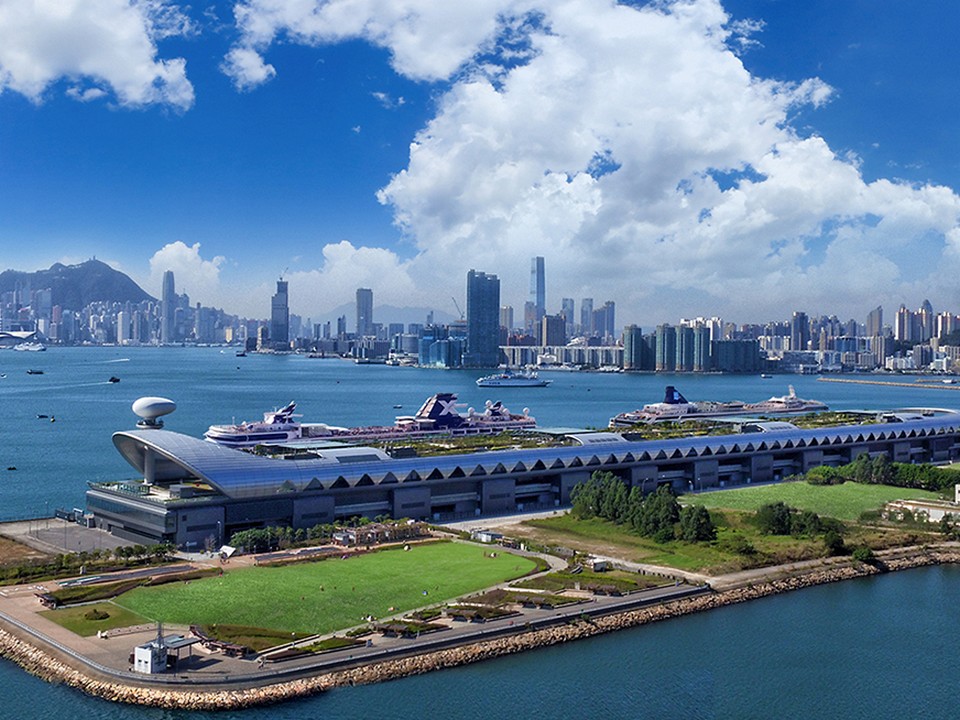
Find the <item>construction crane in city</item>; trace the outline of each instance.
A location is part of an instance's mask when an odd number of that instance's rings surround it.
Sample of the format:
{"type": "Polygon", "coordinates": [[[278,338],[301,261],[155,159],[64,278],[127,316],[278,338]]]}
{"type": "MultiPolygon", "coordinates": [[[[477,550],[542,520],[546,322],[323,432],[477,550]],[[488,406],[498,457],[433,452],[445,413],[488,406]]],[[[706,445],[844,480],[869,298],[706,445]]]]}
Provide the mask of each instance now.
{"type": "Polygon", "coordinates": [[[460,320],[464,320],[465,317],[463,312],[460,307],[455,297],[451,297],[452,300],[456,308],[460,318],[460,320]]]}

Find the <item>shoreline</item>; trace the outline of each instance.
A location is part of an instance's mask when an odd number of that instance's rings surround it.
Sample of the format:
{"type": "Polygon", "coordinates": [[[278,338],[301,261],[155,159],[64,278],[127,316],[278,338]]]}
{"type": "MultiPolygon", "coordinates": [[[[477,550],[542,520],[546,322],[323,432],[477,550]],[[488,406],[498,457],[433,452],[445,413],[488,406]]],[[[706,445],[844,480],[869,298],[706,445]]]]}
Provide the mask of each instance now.
{"type": "Polygon", "coordinates": [[[741,587],[672,600],[639,608],[537,630],[528,630],[509,635],[404,657],[383,660],[357,667],[327,672],[303,679],[294,679],[257,687],[198,691],[151,687],[98,679],[93,673],[77,669],[51,652],[7,629],[0,629],[0,655],[34,675],[49,682],[63,684],[90,695],[114,702],[171,709],[204,710],[237,710],[302,698],[335,688],[382,682],[468,664],[710,610],[814,586],[919,567],[944,564],[960,564],[960,548],[952,545],[890,550],[880,556],[881,568],[853,561],[834,567],[813,569],[782,578],[783,566],[770,567],[767,574],[771,579],[761,579],[741,587]]]}

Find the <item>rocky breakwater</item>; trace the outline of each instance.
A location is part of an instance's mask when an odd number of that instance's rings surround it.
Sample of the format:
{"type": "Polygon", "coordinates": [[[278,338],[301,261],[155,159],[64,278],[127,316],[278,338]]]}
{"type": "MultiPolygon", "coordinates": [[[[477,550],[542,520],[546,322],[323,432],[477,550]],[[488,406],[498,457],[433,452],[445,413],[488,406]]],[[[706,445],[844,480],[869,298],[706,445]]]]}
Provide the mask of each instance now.
{"type": "Polygon", "coordinates": [[[326,680],[321,677],[300,680],[259,688],[231,690],[196,691],[146,687],[129,684],[99,680],[55,658],[33,645],[23,641],[6,631],[0,629],[0,655],[14,662],[27,671],[49,682],[64,684],[93,696],[115,702],[171,709],[202,710],[236,710],[274,703],[318,693],[326,689],[326,680]]]}
{"type": "MultiPolygon", "coordinates": [[[[112,701],[175,709],[239,709],[274,703],[315,694],[331,688],[385,681],[457,666],[633,627],[817,585],[873,575],[883,572],[937,564],[960,564],[960,547],[938,547],[934,548],[914,548],[885,554],[876,564],[856,563],[822,568],[785,578],[758,582],[744,587],[665,602],[660,604],[596,618],[581,616],[567,623],[544,629],[522,631],[517,634],[414,656],[382,661],[368,665],[256,688],[201,691],[145,687],[96,679],[77,670],[7,632],[0,630],[0,654],[15,662],[28,671],[48,681],[64,683],[89,694],[112,701]]],[[[780,571],[771,567],[771,574],[780,571]]]]}

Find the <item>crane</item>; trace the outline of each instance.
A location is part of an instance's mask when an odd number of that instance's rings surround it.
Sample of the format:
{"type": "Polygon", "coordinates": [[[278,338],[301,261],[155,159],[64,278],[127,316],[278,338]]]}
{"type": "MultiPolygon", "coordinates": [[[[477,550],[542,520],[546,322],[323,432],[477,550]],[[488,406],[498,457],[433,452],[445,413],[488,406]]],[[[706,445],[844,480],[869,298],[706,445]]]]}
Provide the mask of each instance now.
{"type": "Polygon", "coordinates": [[[464,314],[459,305],[455,297],[451,297],[452,300],[459,314],[461,320],[465,319],[464,318],[464,314]]]}

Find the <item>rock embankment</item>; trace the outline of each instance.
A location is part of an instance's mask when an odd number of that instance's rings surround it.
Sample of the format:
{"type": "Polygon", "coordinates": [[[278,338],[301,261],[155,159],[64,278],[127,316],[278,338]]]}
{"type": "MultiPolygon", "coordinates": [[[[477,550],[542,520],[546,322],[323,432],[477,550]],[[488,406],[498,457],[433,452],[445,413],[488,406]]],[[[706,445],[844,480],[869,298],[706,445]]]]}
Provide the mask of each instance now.
{"type": "Polygon", "coordinates": [[[207,691],[143,687],[94,679],[7,632],[0,630],[0,654],[43,679],[68,685],[91,695],[117,702],[178,709],[239,709],[312,695],[334,687],[380,682],[466,664],[699,612],[817,585],[871,575],[886,571],[938,564],[960,564],[960,549],[918,549],[896,557],[889,557],[876,566],[858,563],[815,570],[797,576],[757,583],[741,588],[666,602],[662,604],[602,617],[580,619],[575,622],[405,658],[383,661],[360,667],[257,688],[207,691]]]}

